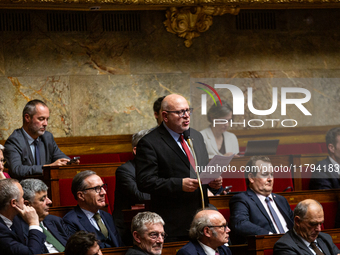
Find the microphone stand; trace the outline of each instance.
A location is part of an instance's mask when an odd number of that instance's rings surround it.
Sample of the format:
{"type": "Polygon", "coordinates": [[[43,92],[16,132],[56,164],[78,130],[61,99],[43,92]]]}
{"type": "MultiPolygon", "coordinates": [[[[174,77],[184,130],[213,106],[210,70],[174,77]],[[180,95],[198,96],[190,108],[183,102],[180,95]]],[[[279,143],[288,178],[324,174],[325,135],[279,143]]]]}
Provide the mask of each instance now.
{"type": "MultiPolygon", "coordinates": [[[[203,190],[200,177],[199,173],[194,169],[197,175],[198,182],[200,190],[202,202],[202,209],[205,209],[204,197],[203,190]]],[[[197,166],[197,160],[196,155],[194,149],[192,140],[188,136],[187,141],[191,149],[195,163],[195,166],[197,166]]]]}

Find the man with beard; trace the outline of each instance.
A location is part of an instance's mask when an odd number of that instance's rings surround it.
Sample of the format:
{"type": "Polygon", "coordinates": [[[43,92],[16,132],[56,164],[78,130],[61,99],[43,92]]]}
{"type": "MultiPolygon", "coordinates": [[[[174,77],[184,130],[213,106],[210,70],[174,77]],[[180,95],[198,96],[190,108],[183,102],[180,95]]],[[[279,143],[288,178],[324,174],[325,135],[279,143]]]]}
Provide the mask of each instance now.
{"type": "Polygon", "coordinates": [[[87,170],[79,173],[73,178],[72,185],[72,193],[78,204],[79,205],[66,214],[63,219],[68,226],[71,235],[81,230],[94,233],[96,234],[96,238],[100,241],[99,244],[101,248],[124,246],[114,224],[112,216],[108,213],[99,209],[105,207],[105,198],[107,187],[102,180],[94,171],[87,170]]]}
{"type": "Polygon", "coordinates": [[[318,201],[311,199],[307,199],[300,202],[294,209],[294,228],[281,237],[276,243],[274,247],[274,255],[303,255],[307,254],[328,255],[333,255],[340,254],[340,251],[335,244],[334,244],[330,235],[321,232],[321,226],[324,221],[324,214],[322,206],[318,201]]]}
{"type": "Polygon", "coordinates": [[[28,175],[42,174],[42,166],[65,166],[70,159],[62,152],[60,150],[55,142],[52,134],[46,130],[49,118],[49,109],[45,103],[40,100],[35,99],[28,102],[24,108],[23,113],[23,124],[22,128],[16,130],[10,135],[5,144],[5,148],[4,155],[7,162],[6,166],[8,167],[10,176],[13,178],[21,179],[28,175]]]}
{"type": "Polygon", "coordinates": [[[253,156],[247,163],[245,170],[245,176],[248,188],[246,191],[233,196],[230,201],[229,205],[231,214],[230,218],[231,240],[233,244],[246,243],[246,237],[252,235],[261,235],[285,233],[286,232],[293,227],[293,213],[286,199],[282,196],[272,193],[274,180],[273,171],[273,167],[268,157],[262,156],[253,156]]]}
{"type": "Polygon", "coordinates": [[[127,251],[126,255],[161,255],[164,241],[166,234],[163,227],[164,223],[163,219],[157,214],[152,212],[141,212],[136,215],[132,220],[131,229],[132,235],[134,240],[133,241],[134,246],[127,251]]]}

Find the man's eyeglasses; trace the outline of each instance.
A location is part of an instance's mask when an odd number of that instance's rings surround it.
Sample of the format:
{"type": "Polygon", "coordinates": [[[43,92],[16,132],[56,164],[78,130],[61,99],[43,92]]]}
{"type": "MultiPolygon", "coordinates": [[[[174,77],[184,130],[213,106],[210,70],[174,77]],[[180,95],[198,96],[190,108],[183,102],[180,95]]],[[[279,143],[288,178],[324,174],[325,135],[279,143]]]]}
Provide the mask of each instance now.
{"type": "Polygon", "coordinates": [[[215,227],[222,228],[223,226],[225,232],[228,226],[227,224],[223,224],[225,225],[215,226],[206,226],[210,228],[215,227]]]}
{"type": "Polygon", "coordinates": [[[3,166],[4,165],[6,164],[6,160],[5,159],[1,159],[0,162],[3,166]]]}
{"type": "Polygon", "coordinates": [[[176,113],[180,118],[184,117],[186,113],[190,116],[193,110],[193,108],[189,108],[185,110],[175,111],[167,111],[166,109],[166,112],[171,113],[176,113]]]}
{"type": "Polygon", "coordinates": [[[161,233],[157,232],[152,232],[148,234],[151,239],[156,240],[160,235],[164,241],[168,235],[164,232],[161,233]]]}
{"type": "Polygon", "coordinates": [[[82,191],[90,190],[93,189],[96,193],[100,193],[102,188],[103,189],[106,191],[107,191],[107,184],[102,184],[104,185],[94,187],[88,188],[81,190],[82,191]]]}

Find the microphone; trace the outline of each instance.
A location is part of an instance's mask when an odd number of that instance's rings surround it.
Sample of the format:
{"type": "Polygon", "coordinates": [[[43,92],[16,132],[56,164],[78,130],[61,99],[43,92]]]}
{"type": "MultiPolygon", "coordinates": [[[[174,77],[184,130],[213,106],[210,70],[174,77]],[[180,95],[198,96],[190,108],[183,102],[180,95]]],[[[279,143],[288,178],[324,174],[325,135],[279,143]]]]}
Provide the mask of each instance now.
{"type": "MultiPolygon", "coordinates": [[[[195,162],[195,166],[197,166],[197,160],[193,145],[193,142],[191,138],[190,137],[190,127],[189,129],[184,131],[183,134],[184,139],[186,140],[189,145],[195,162]]],[[[198,172],[197,172],[195,168],[194,170],[197,174],[197,178],[200,190],[202,202],[202,209],[206,208],[205,207],[204,199],[203,190],[200,177],[198,172]]]]}

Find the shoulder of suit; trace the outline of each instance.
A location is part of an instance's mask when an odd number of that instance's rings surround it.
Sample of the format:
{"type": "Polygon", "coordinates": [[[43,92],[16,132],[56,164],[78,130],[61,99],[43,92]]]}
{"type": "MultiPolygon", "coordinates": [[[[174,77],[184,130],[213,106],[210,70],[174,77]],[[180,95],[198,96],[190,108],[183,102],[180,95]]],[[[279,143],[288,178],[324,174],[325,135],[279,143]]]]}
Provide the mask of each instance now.
{"type": "Polygon", "coordinates": [[[318,162],[317,161],[317,165],[326,165],[331,163],[331,160],[330,162],[328,155],[327,158],[324,159],[318,162]]]}

